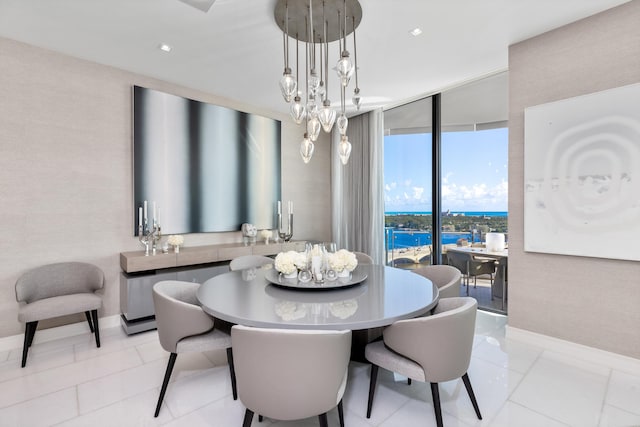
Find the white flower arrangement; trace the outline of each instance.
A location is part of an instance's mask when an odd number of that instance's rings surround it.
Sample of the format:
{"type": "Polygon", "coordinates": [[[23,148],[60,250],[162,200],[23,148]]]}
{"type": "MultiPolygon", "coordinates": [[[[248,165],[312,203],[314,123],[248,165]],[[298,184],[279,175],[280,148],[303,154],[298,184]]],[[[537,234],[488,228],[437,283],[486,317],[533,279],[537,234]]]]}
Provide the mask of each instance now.
{"type": "Polygon", "coordinates": [[[184,244],[184,237],[180,235],[170,235],[169,237],[168,235],[167,243],[173,246],[179,246],[184,244]]]}
{"type": "Polygon", "coordinates": [[[268,241],[273,235],[273,234],[272,230],[265,229],[260,232],[260,234],[263,240],[268,241]]]}
{"type": "Polygon", "coordinates": [[[275,260],[274,265],[277,271],[283,274],[288,275],[297,272],[298,268],[296,264],[300,262],[300,258],[301,254],[295,251],[288,251],[286,252],[281,252],[277,254],[275,260]]]}
{"type": "Polygon", "coordinates": [[[328,264],[331,269],[337,272],[341,272],[345,270],[351,272],[355,269],[358,263],[355,254],[344,249],[342,249],[332,254],[329,254],[328,260],[328,264]]]}

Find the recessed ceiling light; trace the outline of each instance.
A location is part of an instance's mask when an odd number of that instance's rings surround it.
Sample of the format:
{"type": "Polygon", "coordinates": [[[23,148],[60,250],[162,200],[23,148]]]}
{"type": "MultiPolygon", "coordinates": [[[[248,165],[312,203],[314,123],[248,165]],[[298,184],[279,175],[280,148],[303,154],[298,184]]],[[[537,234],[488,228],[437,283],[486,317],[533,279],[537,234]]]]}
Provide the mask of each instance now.
{"type": "Polygon", "coordinates": [[[172,47],[167,44],[163,43],[159,45],[159,49],[165,52],[170,52],[172,49],[172,47]]]}
{"type": "Polygon", "coordinates": [[[410,34],[414,36],[418,36],[418,35],[422,34],[422,30],[419,28],[417,27],[409,31],[410,34]]]}

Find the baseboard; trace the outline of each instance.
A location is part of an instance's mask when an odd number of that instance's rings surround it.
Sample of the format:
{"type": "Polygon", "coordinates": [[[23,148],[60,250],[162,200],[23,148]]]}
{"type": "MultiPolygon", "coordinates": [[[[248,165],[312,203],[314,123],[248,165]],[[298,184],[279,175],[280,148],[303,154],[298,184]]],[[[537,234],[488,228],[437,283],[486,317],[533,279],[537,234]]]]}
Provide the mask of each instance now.
{"type": "Polygon", "coordinates": [[[617,370],[634,373],[640,372],[640,359],[635,358],[583,345],[541,334],[536,333],[522,329],[513,327],[506,325],[506,338],[527,343],[552,351],[573,357],[588,362],[604,365],[617,370]]]}
{"type": "MultiPolygon", "coordinates": [[[[87,324],[85,321],[36,331],[37,332],[34,339],[34,344],[45,342],[77,335],[88,332],[87,324]]],[[[24,341],[24,334],[17,335],[0,338],[0,351],[6,351],[18,348],[22,348],[24,341]]],[[[105,329],[120,326],[120,315],[114,315],[105,317],[99,318],[99,325],[100,329],[105,329]]]]}

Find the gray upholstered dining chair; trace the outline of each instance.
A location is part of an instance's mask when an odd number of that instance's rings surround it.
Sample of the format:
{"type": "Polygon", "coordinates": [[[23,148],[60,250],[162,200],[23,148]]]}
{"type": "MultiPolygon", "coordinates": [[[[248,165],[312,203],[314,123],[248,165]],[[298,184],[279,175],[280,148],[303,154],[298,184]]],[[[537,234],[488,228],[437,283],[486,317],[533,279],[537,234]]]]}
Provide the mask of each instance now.
{"type": "Polygon", "coordinates": [[[92,264],[80,262],[64,262],[41,266],[25,272],[17,281],[15,285],[16,300],[21,304],[18,313],[18,320],[25,323],[25,333],[22,360],[22,367],[25,368],[28,351],[32,344],[39,321],[46,319],[84,312],[91,331],[95,336],[96,345],[100,348],[100,340],[97,310],[102,307],[102,296],[96,292],[104,288],[105,280],[103,271],[98,267],[92,264]]]}
{"type": "Polygon", "coordinates": [[[481,414],[467,372],[469,366],[473,342],[477,305],[476,299],[468,297],[442,298],[431,316],[398,321],[384,330],[383,340],[368,344],[365,350],[365,357],[372,364],[367,412],[367,419],[371,414],[379,366],[412,379],[430,383],[437,426],[443,427],[438,383],[453,380],[461,377],[471,400],[478,419],[482,419],[481,414]]]}
{"type": "Polygon", "coordinates": [[[477,258],[471,253],[465,253],[452,251],[448,251],[447,254],[448,264],[460,270],[462,274],[466,279],[467,295],[469,295],[469,281],[470,277],[474,277],[474,288],[476,285],[477,276],[486,274],[490,276],[490,281],[493,285],[493,275],[495,272],[495,264],[494,260],[477,258]]]}
{"type": "Polygon", "coordinates": [[[230,334],[214,329],[214,319],[204,312],[198,303],[196,293],[200,285],[197,283],[177,281],[160,281],[153,286],[153,299],[159,340],[161,345],[170,355],[154,416],[158,416],[178,354],[185,352],[201,352],[222,349],[226,349],[230,372],[233,398],[237,400],[237,394],[230,334]]]}
{"type": "Polygon", "coordinates": [[[373,258],[369,255],[363,252],[354,251],[354,253],[358,262],[358,264],[374,264],[374,262],[373,258]]]}
{"type": "Polygon", "coordinates": [[[255,412],[272,419],[285,420],[296,420],[318,415],[321,426],[327,427],[327,412],[337,406],[341,426],[344,426],[342,399],[346,386],[351,344],[351,331],[275,329],[256,328],[234,325],[231,331],[239,397],[246,408],[243,427],[250,426],[255,412]]]}
{"type": "Polygon", "coordinates": [[[439,298],[447,298],[460,296],[460,288],[462,273],[455,267],[447,265],[431,265],[411,270],[415,273],[423,276],[430,280],[438,287],[439,293],[439,298]]]}
{"type": "Polygon", "coordinates": [[[258,255],[245,255],[234,258],[230,263],[229,267],[231,271],[236,271],[250,268],[261,267],[264,265],[273,264],[275,259],[266,256],[258,255]]]}

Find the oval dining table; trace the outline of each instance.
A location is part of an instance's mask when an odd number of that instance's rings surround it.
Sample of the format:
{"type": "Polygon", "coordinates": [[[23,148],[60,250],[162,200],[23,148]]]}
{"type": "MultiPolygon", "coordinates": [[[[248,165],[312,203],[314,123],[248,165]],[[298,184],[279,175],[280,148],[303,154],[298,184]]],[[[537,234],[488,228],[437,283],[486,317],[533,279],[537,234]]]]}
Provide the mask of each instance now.
{"type": "MultiPolygon", "coordinates": [[[[214,317],[233,324],[268,328],[353,330],[354,334],[354,352],[358,353],[371,338],[367,331],[389,325],[396,321],[420,316],[430,312],[438,302],[439,296],[437,286],[424,277],[407,270],[377,265],[359,265],[353,276],[367,276],[362,282],[347,287],[335,289],[318,288],[310,289],[297,289],[274,284],[266,278],[276,274],[271,265],[263,267],[224,273],[205,281],[198,290],[197,297],[204,311],[214,317]]],[[[327,283],[329,287],[337,283],[327,283]]]]}

